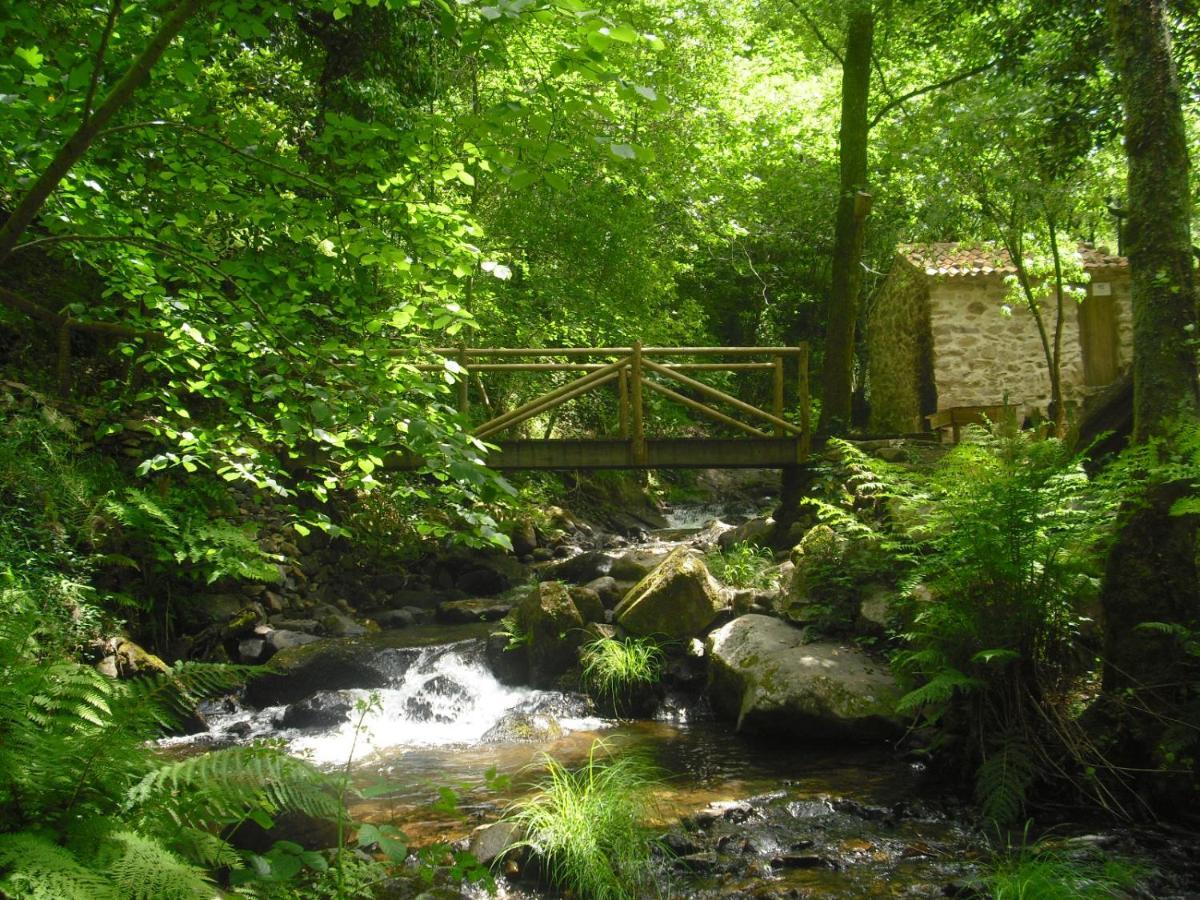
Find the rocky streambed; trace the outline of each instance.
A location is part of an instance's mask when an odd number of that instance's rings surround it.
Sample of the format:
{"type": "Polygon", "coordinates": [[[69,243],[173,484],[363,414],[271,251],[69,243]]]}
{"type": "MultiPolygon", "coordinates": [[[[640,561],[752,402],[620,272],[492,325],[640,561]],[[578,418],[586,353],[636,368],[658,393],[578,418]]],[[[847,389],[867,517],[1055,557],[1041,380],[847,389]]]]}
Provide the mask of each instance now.
{"type": "MultiPolygon", "coordinates": [[[[208,710],[209,732],[191,740],[228,742],[273,737],[326,766],[351,766],[368,799],[355,801],[356,818],[398,825],[417,846],[454,841],[486,862],[496,862],[513,834],[497,824],[509,803],[531,792],[549,755],[570,767],[585,762],[598,739],[610,753],[637,754],[661,774],[652,804],[663,847],[655,863],[663,894],[692,897],[969,896],[989,841],[948,787],[896,748],[902,725],[891,710],[898,690],[883,663],[846,640],[814,639],[802,624],[804,548],[776,566],[767,588],[733,589],[714,580],[700,554],[768,533],[761,517],[724,523],[721,508],[679,508],[656,529],[642,519],[634,537],[617,538],[578,523],[571,543],[549,548],[533,534],[523,556],[540,580],[490,590],[512,579],[480,564],[466,579],[491,595],[409,594],[366,622],[336,622],[349,636],[317,637],[306,621],[258,625],[247,653],[269,655],[280,672],[254,681],[243,698],[208,710]],[[578,691],[579,646],[590,638],[627,634],[666,637],[670,657],[661,688],[648,692],[635,720],[612,719],[578,691]],[[354,704],[372,699],[365,715],[354,704]]],[[[526,880],[519,859],[497,867],[501,897],[554,897],[526,880]]],[[[1098,839],[1118,853],[1133,848],[1129,837],[1108,833],[1098,839]]],[[[811,552],[843,552],[819,532],[810,537],[811,552]]],[[[446,884],[436,896],[475,896],[478,889],[446,884]]],[[[400,881],[395,895],[415,896],[426,887],[400,881]]],[[[877,626],[878,610],[862,624],[866,633],[877,626]]]]}

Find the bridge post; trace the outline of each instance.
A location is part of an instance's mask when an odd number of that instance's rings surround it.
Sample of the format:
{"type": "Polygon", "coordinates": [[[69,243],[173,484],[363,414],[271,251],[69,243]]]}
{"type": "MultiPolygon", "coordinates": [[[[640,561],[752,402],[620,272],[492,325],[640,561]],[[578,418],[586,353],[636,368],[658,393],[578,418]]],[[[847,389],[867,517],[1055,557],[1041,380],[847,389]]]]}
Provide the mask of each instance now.
{"type": "MultiPolygon", "coordinates": [[[[782,355],[775,355],[773,362],[773,414],[781,420],[784,416],[784,364],[782,355]]],[[[774,432],[777,437],[785,437],[785,431],[781,425],[775,424],[774,432]]]]}
{"type": "Polygon", "coordinates": [[[632,443],[632,454],[635,464],[643,464],[646,459],[646,449],[644,433],[643,412],[643,399],[642,344],[640,340],[634,343],[631,361],[632,395],[631,411],[632,443]]]}
{"type": "Polygon", "coordinates": [[[457,361],[461,369],[457,383],[457,407],[460,414],[466,416],[469,410],[469,388],[468,353],[464,342],[460,342],[458,350],[457,361]]]}
{"type": "Polygon", "coordinates": [[[619,372],[618,383],[618,398],[619,436],[627,441],[630,437],[629,383],[629,375],[626,367],[622,367],[619,372]]]}

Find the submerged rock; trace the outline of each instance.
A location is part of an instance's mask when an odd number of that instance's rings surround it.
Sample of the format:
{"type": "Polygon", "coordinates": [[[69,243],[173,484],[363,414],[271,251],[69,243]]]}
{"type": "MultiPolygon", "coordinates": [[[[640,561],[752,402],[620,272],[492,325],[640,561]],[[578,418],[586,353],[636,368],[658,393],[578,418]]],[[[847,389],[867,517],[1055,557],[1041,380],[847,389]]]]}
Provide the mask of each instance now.
{"type": "Polygon", "coordinates": [[[616,621],[633,634],[681,640],[703,633],[726,606],[720,587],[709,573],[703,561],[679,547],[668,555],[659,566],[631,589],[615,610],[616,621]]]}
{"type": "Polygon", "coordinates": [[[759,615],[747,615],[730,622],[709,636],[709,692],[714,706],[721,714],[736,721],[738,730],[795,737],[810,741],[850,741],[884,739],[894,734],[901,726],[894,706],[902,693],[887,668],[857,649],[833,642],[805,643],[803,632],[777,619],[759,615]]]}
{"type": "Polygon", "coordinates": [[[339,691],[320,691],[312,696],[288,706],[277,721],[279,725],[286,728],[325,728],[339,726],[345,721],[353,708],[353,698],[349,694],[339,691]]]}
{"type": "Polygon", "coordinates": [[[469,836],[467,849],[479,864],[487,866],[508,851],[511,846],[521,839],[520,827],[511,822],[501,821],[479,826],[469,836]]]}

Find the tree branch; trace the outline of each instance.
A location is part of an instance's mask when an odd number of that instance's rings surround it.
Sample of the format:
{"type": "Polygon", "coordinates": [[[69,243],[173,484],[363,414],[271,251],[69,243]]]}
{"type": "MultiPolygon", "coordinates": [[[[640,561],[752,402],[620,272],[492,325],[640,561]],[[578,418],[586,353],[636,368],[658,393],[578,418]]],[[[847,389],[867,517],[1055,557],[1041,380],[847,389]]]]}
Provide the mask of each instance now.
{"type": "Polygon", "coordinates": [[[883,105],[870,121],[869,127],[873,128],[889,113],[909,100],[948,87],[992,69],[1002,61],[1003,57],[996,57],[988,62],[956,73],[940,81],[910,91],[896,97],[883,105]]]}
{"type": "Polygon", "coordinates": [[[153,332],[148,332],[117,323],[99,322],[87,322],[64,316],[31,300],[16,291],[0,286],[0,304],[47,324],[57,330],[65,328],[72,330],[118,337],[143,338],[150,340],[157,340],[162,337],[153,332]]]}
{"type": "Polygon", "coordinates": [[[198,127],[182,122],[170,120],[146,120],[105,129],[97,133],[96,138],[98,139],[122,132],[153,127],[177,129],[194,135],[217,144],[234,154],[270,169],[280,172],[319,190],[328,195],[346,197],[333,188],[307,175],[248,152],[225,140],[198,127]]]}
{"type": "Polygon", "coordinates": [[[82,123],[60,148],[51,162],[18,203],[0,231],[0,266],[7,260],[23,234],[36,217],[46,201],[73,166],[84,155],[99,132],[129,101],[135,92],[147,79],[152,68],[189,19],[208,0],[180,0],[174,10],[163,22],[147,46],[108,94],[92,116],[82,123]]]}
{"type": "Polygon", "coordinates": [[[823,48],[840,64],[844,66],[844,59],[842,55],[836,48],[825,36],[816,22],[803,6],[804,0],[788,0],[813,33],[823,48]]]}
{"type": "Polygon", "coordinates": [[[83,107],[82,121],[85,125],[91,116],[95,95],[102,70],[107,48],[116,20],[120,13],[122,0],[112,0],[104,30],[102,34],[90,78],[88,89],[83,107]]]}

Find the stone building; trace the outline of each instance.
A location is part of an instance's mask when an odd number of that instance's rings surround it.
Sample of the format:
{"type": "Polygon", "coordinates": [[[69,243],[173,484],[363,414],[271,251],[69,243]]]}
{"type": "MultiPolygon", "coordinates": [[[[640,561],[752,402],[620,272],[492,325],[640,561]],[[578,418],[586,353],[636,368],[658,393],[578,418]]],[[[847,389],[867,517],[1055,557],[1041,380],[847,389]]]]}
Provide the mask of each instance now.
{"type": "MultiPolygon", "coordinates": [[[[1023,415],[1046,414],[1050,399],[1050,376],[1034,318],[1023,303],[1012,302],[1006,278],[1015,272],[1007,253],[995,248],[941,243],[901,247],[887,276],[870,304],[866,334],[869,362],[867,380],[871,430],[875,433],[911,433],[928,429],[932,414],[941,422],[981,407],[995,407],[1007,400],[1023,415]]],[[[1126,259],[1081,246],[1079,259],[1090,278],[1082,302],[1067,296],[1062,333],[1061,369],[1064,398],[1074,404],[1115,381],[1131,365],[1132,327],[1129,272],[1126,259]]],[[[1051,336],[1055,317],[1050,286],[1045,287],[1044,319],[1051,336]]]]}

